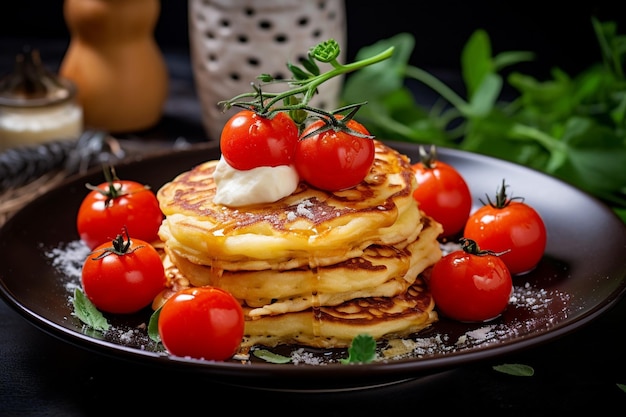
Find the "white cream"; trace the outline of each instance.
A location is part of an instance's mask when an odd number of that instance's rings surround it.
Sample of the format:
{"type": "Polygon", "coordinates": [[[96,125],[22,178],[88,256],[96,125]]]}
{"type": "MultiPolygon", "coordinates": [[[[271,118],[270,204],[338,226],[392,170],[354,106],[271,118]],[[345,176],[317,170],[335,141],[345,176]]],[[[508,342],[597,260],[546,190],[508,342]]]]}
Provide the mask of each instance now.
{"type": "Polygon", "coordinates": [[[57,105],[19,108],[15,107],[0,106],[0,151],[13,147],[37,145],[51,140],[77,140],[83,129],[83,115],[82,108],[72,102],[57,105]]]}
{"type": "Polygon", "coordinates": [[[217,187],[214,203],[234,207],[238,207],[252,204],[269,203],[274,202],[293,193],[299,184],[299,177],[294,167],[290,165],[284,165],[273,167],[259,167],[243,171],[232,168],[222,157],[217,164],[214,174],[214,179],[217,187]]]}

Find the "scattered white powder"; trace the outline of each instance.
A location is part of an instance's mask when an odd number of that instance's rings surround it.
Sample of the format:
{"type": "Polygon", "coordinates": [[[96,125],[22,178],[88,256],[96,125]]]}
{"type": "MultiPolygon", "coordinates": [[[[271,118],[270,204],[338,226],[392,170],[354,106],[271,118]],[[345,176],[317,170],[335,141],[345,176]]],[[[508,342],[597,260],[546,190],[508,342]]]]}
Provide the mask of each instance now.
{"type": "MultiPolygon", "coordinates": [[[[420,358],[440,355],[498,343],[535,332],[544,330],[565,319],[569,313],[571,297],[567,294],[534,287],[528,283],[515,286],[507,309],[514,310],[513,319],[508,319],[505,323],[496,321],[468,330],[458,335],[439,333],[411,338],[391,340],[377,352],[377,360],[384,361],[406,358],[420,358]]],[[[64,277],[63,284],[70,295],[70,302],[75,288],[80,285],[80,280],[82,265],[90,251],[81,240],[62,244],[46,253],[51,260],[52,266],[64,277]]],[[[104,337],[115,343],[140,349],[154,349],[154,343],[148,338],[145,323],[135,328],[126,326],[112,327],[104,337]]],[[[290,354],[291,364],[324,365],[338,362],[338,357],[309,351],[305,348],[297,348],[290,354]]],[[[458,249],[458,243],[442,245],[444,253],[458,249]]],[[[299,215],[310,213],[304,201],[296,210],[299,215]]],[[[432,328],[436,332],[436,323],[432,328]]]]}
{"type": "Polygon", "coordinates": [[[117,329],[119,338],[122,343],[126,344],[130,343],[135,332],[135,330],[134,329],[130,329],[126,331],[125,331],[121,329],[117,329]]]}
{"type": "Polygon", "coordinates": [[[544,289],[539,289],[533,288],[527,283],[520,287],[516,287],[514,292],[510,300],[510,304],[529,308],[534,310],[542,308],[551,301],[554,296],[544,289]]]}
{"type": "Polygon", "coordinates": [[[51,250],[45,254],[52,260],[52,266],[69,277],[80,277],[82,266],[86,258],[90,251],[88,247],[80,240],[76,240],[62,245],[60,247],[51,249],[51,250]]]}
{"type": "Polygon", "coordinates": [[[326,365],[328,362],[326,358],[319,356],[307,351],[302,348],[300,348],[293,351],[290,356],[291,360],[294,365],[302,364],[313,365],[326,365]]]}
{"type": "Polygon", "coordinates": [[[130,328],[127,326],[121,327],[112,326],[104,335],[105,340],[117,344],[129,347],[133,347],[142,350],[149,350],[156,351],[156,342],[150,339],[147,333],[147,327],[145,323],[141,323],[140,325],[134,328],[130,328]]]}
{"type": "MultiPolygon", "coordinates": [[[[464,335],[471,340],[475,340],[482,341],[487,340],[495,336],[492,331],[496,326],[491,325],[489,326],[485,326],[475,330],[469,331],[464,335]]],[[[460,344],[461,339],[460,337],[456,344],[460,344]]],[[[464,339],[464,342],[467,342],[467,339],[464,339]]]]}
{"type": "Polygon", "coordinates": [[[296,211],[298,215],[306,217],[310,219],[311,219],[315,218],[313,212],[308,208],[314,205],[308,200],[306,200],[298,204],[296,211]]]}
{"type": "Polygon", "coordinates": [[[80,240],[76,240],[61,245],[46,252],[45,255],[50,259],[53,267],[65,277],[63,283],[72,296],[75,290],[80,284],[80,280],[83,264],[91,250],[80,240]]]}
{"type": "Polygon", "coordinates": [[[287,221],[293,221],[297,219],[297,217],[305,217],[310,219],[314,219],[314,214],[309,208],[313,206],[313,203],[309,200],[304,200],[297,205],[295,211],[291,211],[287,212],[287,221]]]}

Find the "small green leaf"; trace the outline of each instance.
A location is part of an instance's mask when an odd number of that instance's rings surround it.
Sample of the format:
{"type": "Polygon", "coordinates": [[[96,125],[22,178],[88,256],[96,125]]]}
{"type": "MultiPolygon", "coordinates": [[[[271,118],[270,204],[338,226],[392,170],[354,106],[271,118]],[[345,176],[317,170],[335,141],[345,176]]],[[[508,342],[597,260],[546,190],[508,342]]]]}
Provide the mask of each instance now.
{"type": "Polygon", "coordinates": [[[258,358],[270,363],[282,364],[291,362],[291,358],[271,352],[271,351],[263,349],[258,349],[253,351],[253,355],[258,358]]]}
{"type": "Polygon", "coordinates": [[[626,392],[626,384],[622,384],[618,383],[616,384],[622,391],[626,392]]]}
{"type": "Polygon", "coordinates": [[[472,97],[468,105],[470,106],[459,109],[465,112],[467,117],[485,117],[492,111],[501,92],[503,82],[501,77],[496,74],[486,74],[482,79],[480,83],[476,88],[475,93],[472,97]]]}
{"type": "Polygon", "coordinates": [[[501,365],[492,366],[494,370],[503,373],[515,376],[534,376],[534,369],[528,365],[518,364],[503,364],[501,365]]]}
{"type": "Polygon", "coordinates": [[[148,335],[150,339],[158,343],[161,342],[160,335],[158,331],[158,321],[162,306],[154,311],[151,316],[149,320],[148,329],[148,335]]]}
{"type": "Polygon", "coordinates": [[[272,75],[265,73],[261,74],[256,78],[265,83],[269,83],[273,81],[274,81],[274,77],[272,75]]]}
{"type": "Polygon", "coordinates": [[[76,288],[74,292],[74,314],[86,325],[96,330],[104,332],[110,328],[110,325],[106,319],[102,314],[95,306],[85,295],[79,288],[76,288]]]}
{"type": "Polygon", "coordinates": [[[300,68],[292,64],[288,63],[287,66],[290,71],[293,75],[296,80],[306,80],[311,77],[310,76],[310,75],[300,68]]]}
{"type": "Polygon", "coordinates": [[[316,76],[320,75],[321,72],[319,67],[312,56],[310,55],[309,54],[308,59],[303,59],[301,62],[302,66],[313,75],[316,76]]]}
{"type": "Polygon", "coordinates": [[[371,335],[365,334],[360,334],[353,339],[348,351],[348,358],[340,360],[341,364],[360,363],[368,363],[374,361],[376,354],[376,341],[371,335]]]}
{"type": "Polygon", "coordinates": [[[535,53],[528,51],[506,51],[500,53],[493,57],[493,63],[495,71],[499,71],[509,66],[523,62],[529,62],[535,60],[535,53]]]}
{"type": "Polygon", "coordinates": [[[461,57],[462,77],[466,86],[468,97],[473,97],[476,91],[487,75],[496,73],[492,61],[492,52],[490,38],[484,29],[477,29],[470,37],[463,49],[461,57]]]}

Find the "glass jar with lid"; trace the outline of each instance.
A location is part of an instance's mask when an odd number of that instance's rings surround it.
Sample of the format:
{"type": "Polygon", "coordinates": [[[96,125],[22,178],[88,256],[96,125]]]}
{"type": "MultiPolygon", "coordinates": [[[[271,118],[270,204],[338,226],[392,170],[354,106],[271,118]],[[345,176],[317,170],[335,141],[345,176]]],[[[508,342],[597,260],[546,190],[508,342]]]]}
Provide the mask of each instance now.
{"type": "Polygon", "coordinates": [[[0,151],[14,147],[35,145],[54,140],[77,139],[83,131],[83,112],[76,99],[76,86],[72,81],[55,75],[43,66],[38,50],[26,48],[23,52],[16,56],[15,68],[14,72],[5,76],[0,79],[0,151]]]}

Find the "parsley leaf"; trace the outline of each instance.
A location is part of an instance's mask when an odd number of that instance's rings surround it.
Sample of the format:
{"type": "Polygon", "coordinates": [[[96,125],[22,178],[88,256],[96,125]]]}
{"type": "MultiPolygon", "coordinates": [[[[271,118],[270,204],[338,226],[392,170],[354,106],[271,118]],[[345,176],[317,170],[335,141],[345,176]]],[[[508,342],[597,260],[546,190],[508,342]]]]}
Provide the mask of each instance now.
{"type": "Polygon", "coordinates": [[[265,349],[257,349],[253,351],[253,355],[270,363],[282,364],[291,362],[291,358],[281,355],[277,354],[265,349]]]}
{"type": "Polygon", "coordinates": [[[107,320],[102,314],[85,295],[79,288],[76,288],[74,292],[74,315],[80,319],[84,324],[98,331],[106,332],[111,327],[107,320]]]}
{"type": "Polygon", "coordinates": [[[367,334],[358,334],[352,341],[348,351],[348,358],[339,360],[342,364],[359,363],[368,363],[374,361],[376,354],[376,342],[374,338],[367,334]]]}
{"type": "Polygon", "coordinates": [[[534,369],[528,365],[518,364],[502,364],[500,365],[493,366],[493,370],[503,373],[515,376],[534,376],[534,369]]]}

